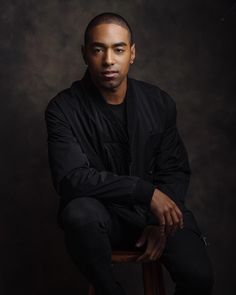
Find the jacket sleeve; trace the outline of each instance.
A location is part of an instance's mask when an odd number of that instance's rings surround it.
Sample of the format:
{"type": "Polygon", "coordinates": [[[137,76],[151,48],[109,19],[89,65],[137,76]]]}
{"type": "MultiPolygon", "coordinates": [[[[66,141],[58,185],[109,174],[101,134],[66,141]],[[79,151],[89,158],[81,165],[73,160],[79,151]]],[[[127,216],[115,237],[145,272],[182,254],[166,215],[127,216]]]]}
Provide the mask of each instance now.
{"type": "Polygon", "coordinates": [[[81,144],[73,134],[72,129],[63,112],[59,104],[55,101],[51,101],[48,106],[45,112],[45,117],[48,135],[48,152],[49,162],[54,186],[57,192],[61,197],[61,202],[65,204],[72,199],[78,197],[91,197],[104,200],[115,200],[121,203],[133,204],[145,198],[142,194],[147,195],[147,204],[149,201],[153,194],[155,188],[154,185],[135,176],[120,176],[108,171],[99,171],[93,167],[91,165],[85,152],[81,149],[81,144]],[[140,186],[146,188],[143,190],[139,190],[140,186]]]}
{"type": "MultiPolygon", "coordinates": [[[[176,121],[177,116],[176,105],[174,101],[167,93],[163,92],[163,96],[166,107],[166,121],[165,128],[162,140],[158,151],[155,158],[153,170],[153,183],[155,186],[157,188],[168,196],[177,204],[177,206],[183,203],[185,199],[185,197],[189,183],[191,171],[190,170],[187,152],[183,142],[179,134],[176,121]]],[[[158,223],[156,218],[149,209],[147,217],[148,223],[158,223]]]]}

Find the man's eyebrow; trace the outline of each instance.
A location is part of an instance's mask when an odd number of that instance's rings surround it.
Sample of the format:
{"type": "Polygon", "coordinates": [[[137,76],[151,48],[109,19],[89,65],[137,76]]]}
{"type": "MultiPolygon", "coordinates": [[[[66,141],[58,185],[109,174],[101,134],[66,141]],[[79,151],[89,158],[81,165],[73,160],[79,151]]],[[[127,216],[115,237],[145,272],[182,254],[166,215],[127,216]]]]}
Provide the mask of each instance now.
{"type": "Polygon", "coordinates": [[[103,43],[97,42],[93,42],[89,45],[92,46],[105,47],[105,44],[103,43]]]}
{"type": "MultiPolygon", "coordinates": [[[[89,45],[91,46],[94,47],[98,46],[96,47],[107,47],[106,44],[99,42],[93,42],[89,45]]],[[[112,47],[115,47],[126,46],[128,45],[124,42],[120,42],[112,44],[112,47]]]]}
{"type": "Polygon", "coordinates": [[[120,42],[113,44],[113,48],[114,47],[126,46],[128,45],[124,42],[120,42]]]}

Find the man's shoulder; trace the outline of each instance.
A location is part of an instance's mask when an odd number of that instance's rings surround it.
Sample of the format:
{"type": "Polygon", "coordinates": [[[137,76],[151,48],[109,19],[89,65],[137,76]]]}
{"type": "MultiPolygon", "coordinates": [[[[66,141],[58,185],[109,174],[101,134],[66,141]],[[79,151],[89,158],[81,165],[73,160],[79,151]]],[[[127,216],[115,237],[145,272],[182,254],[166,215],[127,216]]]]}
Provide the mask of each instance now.
{"type": "Polygon", "coordinates": [[[145,81],[133,78],[134,77],[129,77],[129,81],[134,85],[137,87],[140,87],[142,89],[152,91],[156,91],[158,92],[163,91],[158,86],[145,81]]]}
{"type": "Polygon", "coordinates": [[[58,103],[62,102],[65,98],[67,98],[71,96],[71,93],[70,88],[65,88],[67,89],[64,89],[60,91],[50,99],[49,103],[58,103]]]}
{"type": "Polygon", "coordinates": [[[132,78],[129,78],[130,83],[133,85],[137,93],[144,94],[151,99],[153,99],[160,103],[164,105],[175,105],[175,102],[173,98],[165,91],[158,86],[148,82],[132,78]]]}
{"type": "Polygon", "coordinates": [[[46,108],[46,112],[49,109],[57,108],[64,107],[62,108],[69,107],[71,106],[69,105],[74,105],[75,101],[74,102],[75,98],[74,95],[73,95],[71,90],[72,86],[78,83],[78,81],[76,81],[72,83],[72,85],[68,88],[66,88],[58,92],[55,96],[50,99],[46,108]]]}

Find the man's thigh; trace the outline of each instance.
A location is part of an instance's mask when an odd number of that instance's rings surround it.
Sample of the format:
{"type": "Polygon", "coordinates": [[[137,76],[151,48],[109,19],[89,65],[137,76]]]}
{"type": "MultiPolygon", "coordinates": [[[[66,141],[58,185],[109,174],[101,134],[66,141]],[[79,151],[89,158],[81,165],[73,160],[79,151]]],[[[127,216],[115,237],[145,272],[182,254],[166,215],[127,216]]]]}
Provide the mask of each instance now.
{"type": "Polygon", "coordinates": [[[94,198],[74,198],[62,211],[60,217],[60,222],[61,226],[67,233],[69,232],[77,235],[83,228],[85,226],[92,223],[100,225],[96,228],[105,233],[106,232],[110,241],[111,247],[119,249],[123,248],[125,249],[129,248],[133,245],[141,230],[140,227],[145,227],[144,220],[145,220],[144,216],[140,216],[130,208],[128,206],[124,206],[111,202],[110,201],[108,206],[107,202],[103,202],[94,198]]]}
{"type": "Polygon", "coordinates": [[[145,216],[138,215],[132,208],[133,207],[118,204],[114,203],[110,203],[109,205],[106,204],[105,206],[111,215],[113,220],[111,229],[109,237],[110,237],[111,245],[113,249],[122,249],[126,250],[135,248],[135,243],[138,239],[142,232],[146,221],[145,216]]]}

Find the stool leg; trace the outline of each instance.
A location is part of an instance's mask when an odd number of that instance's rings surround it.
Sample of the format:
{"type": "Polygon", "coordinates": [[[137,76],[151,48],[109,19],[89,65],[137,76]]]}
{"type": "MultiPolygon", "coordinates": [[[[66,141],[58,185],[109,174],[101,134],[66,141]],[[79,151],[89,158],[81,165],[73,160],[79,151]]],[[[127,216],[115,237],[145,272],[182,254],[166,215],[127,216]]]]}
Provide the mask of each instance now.
{"type": "Polygon", "coordinates": [[[155,295],[155,286],[153,278],[152,264],[149,262],[143,262],[142,265],[143,275],[143,279],[144,295],[155,295]]]}
{"type": "Polygon", "coordinates": [[[165,295],[164,281],[163,278],[162,265],[158,262],[149,262],[147,263],[142,263],[143,274],[143,278],[144,294],[147,295],[165,295]]]}
{"type": "Polygon", "coordinates": [[[95,295],[95,290],[91,284],[89,287],[88,295],[95,295]]]}
{"type": "Polygon", "coordinates": [[[165,295],[165,290],[163,274],[162,266],[160,262],[156,262],[152,264],[153,270],[153,278],[155,283],[156,295],[165,295]]]}

